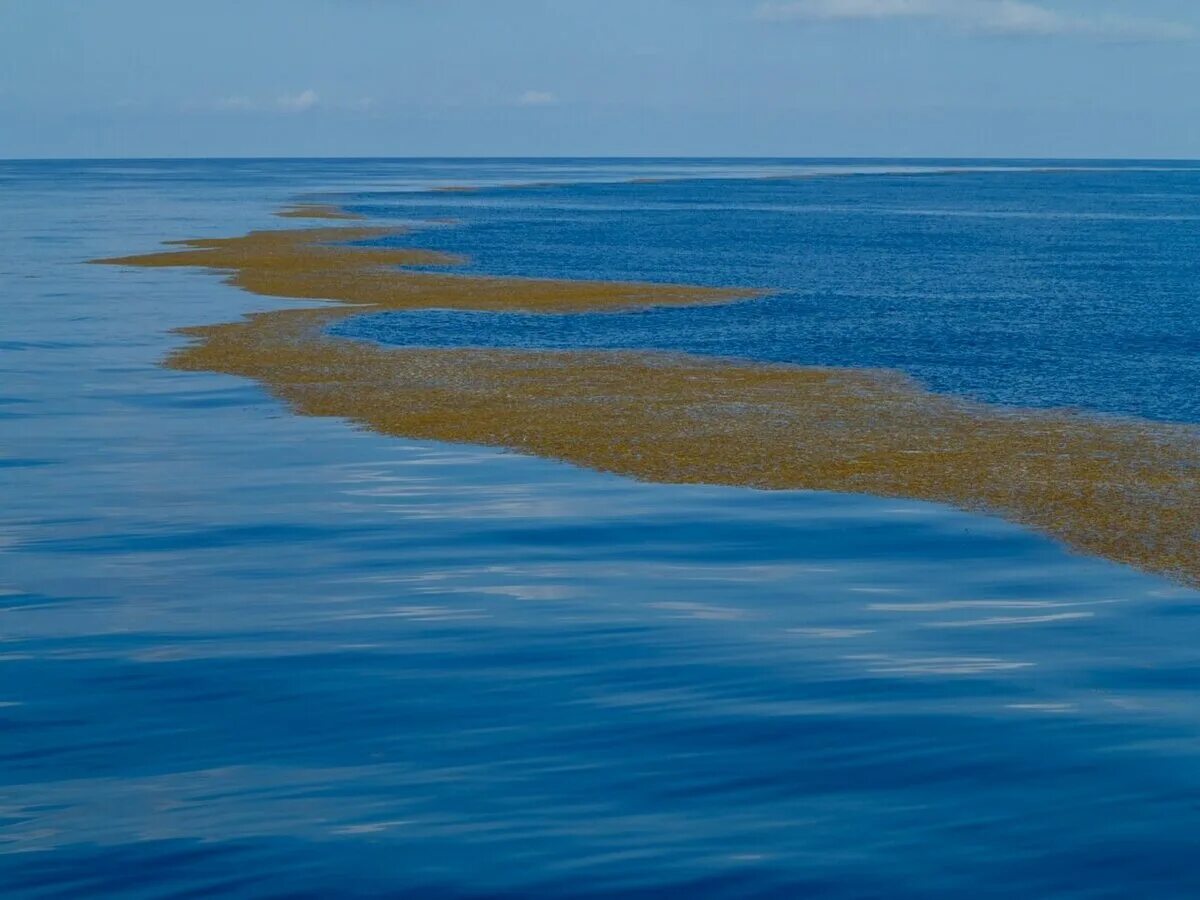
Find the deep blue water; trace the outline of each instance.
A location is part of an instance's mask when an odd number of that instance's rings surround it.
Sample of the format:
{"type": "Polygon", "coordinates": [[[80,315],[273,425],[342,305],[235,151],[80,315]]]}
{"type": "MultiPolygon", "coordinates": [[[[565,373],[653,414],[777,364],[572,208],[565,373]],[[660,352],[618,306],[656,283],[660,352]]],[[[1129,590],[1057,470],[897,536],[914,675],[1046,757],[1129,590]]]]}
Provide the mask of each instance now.
{"type": "MultiPolygon", "coordinates": [[[[1200,414],[1200,166],[1152,170],[989,171],[902,177],[878,174],[793,180],[706,179],[654,185],[598,184],[524,191],[494,190],[454,206],[461,225],[416,236],[420,245],[469,254],[481,271],[529,275],[665,280],[768,288],[770,299],[721,307],[570,316],[434,312],[381,314],[340,324],[337,333],[400,344],[550,348],[575,347],[661,349],[789,363],[903,369],[937,390],[1026,406],[1079,406],[1105,412],[1195,422],[1200,414]]],[[[410,196],[373,193],[352,198],[351,207],[380,217],[431,218],[441,209],[410,196]]]]}
{"type": "Polygon", "coordinates": [[[430,343],[657,346],[809,362],[898,366],[943,389],[1025,403],[1066,403],[1193,421],[1192,363],[1196,177],[1191,171],[837,177],[762,183],[735,177],[848,165],[815,161],[357,161],[0,163],[0,875],[3,896],[822,897],[1195,897],[1200,886],[1192,861],[1200,818],[1200,594],[1156,577],[1076,554],[1012,524],[928,504],[828,494],[649,485],[492,450],[382,438],[333,419],[295,418],[251,382],[159,368],[177,326],[222,321],[279,303],[239,292],[208,272],[82,266],[88,258],[153,249],[161,238],[232,234],[279,224],[270,211],[297,196],[337,194],[386,219],[457,217],[462,226],[417,232],[415,242],[471,253],[475,270],[533,275],[647,278],[778,287],[777,298],[739,306],[562,319],[419,314],[352,324],[364,335],[430,343]],[[570,187],[430,195],[421,185],[566,180],[570,187]],[[673,174],[721,179],[619,186],[630,177],[673,174]],[[965,214],[866,214],[907,205],[965,214]],[[1028,348],[1039,340],[1065,377],[1028,348]],[[1089,366],[1089,345],[1110,355],[1089,366]]]}

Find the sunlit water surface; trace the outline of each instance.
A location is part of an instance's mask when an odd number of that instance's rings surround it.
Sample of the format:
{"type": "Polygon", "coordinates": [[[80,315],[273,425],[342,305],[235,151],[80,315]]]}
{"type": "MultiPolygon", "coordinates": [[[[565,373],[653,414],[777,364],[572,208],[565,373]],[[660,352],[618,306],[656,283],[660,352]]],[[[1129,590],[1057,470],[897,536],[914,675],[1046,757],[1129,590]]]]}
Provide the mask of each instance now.
{"type": "Polygon", "coordinates": [[[359,162],[0,164],[0,734],[0,886],[6,896],[446,896],[1190,897],[1200,891],[1193,862],[1200,816],[1200,594],[1158,578],[1078,555],[1016,526],[932,505],[865,497],[650,485],[494,451],[381,438],[337,420],[294,418],[251,382],[159,368],[176,326],[221,321],[282,303],[238,292],[207,272],[83,266],[88,258],[154,249],[161,238],[230,235],[279,224],[269,213],[295,196],[336,194],[374,216],[461,219],[462,226],[418,233],[417,243],[472,252],[477,270],[574,277],[636,277],[778,288],[767,329],[754,306],[529,321],[433,313],[344,324],[359,335],[408,343],[660,347],[798,362],[899,366],[941,389],[1022,404],[1061,404],[1195,422],[1196,296],[1197,172],[1012,173],[749,182],[734,176],[855,168],[817,162],[359,162]],[[426,184],[499,183],[571,180],[573,187],[440,195],[408,193],[426,184]],[[720,180],[618,186],[623,179],[674,174],[720,180]],[[1130,331],[1170,339],[1131,345],[1130,331]]]}

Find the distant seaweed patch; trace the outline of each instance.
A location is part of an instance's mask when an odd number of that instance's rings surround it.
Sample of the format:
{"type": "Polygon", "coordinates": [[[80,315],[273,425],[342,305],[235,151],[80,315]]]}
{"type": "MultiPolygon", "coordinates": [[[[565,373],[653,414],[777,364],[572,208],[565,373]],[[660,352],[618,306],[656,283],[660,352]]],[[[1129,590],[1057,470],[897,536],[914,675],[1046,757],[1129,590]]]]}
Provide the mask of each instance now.
{"type": "Polygon", "coordinates": [[[298,204],[275,213],[277,217],[286,218],[336,220],[363,220],[364,216],[349,211],[337,206],[322,204],[298,204]]]}
{"type": "Polygon", "coordinates": [[[383,309],[434,308],[546,311],[612,309],[654,305],[682,305],[726,302],[760,295],[757,291],[660,284],[470,276],[412,271],[403,267],[459,264],[463,259],[434,251],[373,245],[369,243],[406,233],[402,228],[341,227],[252,232],[242,237],[168,242],[186,249],[101,260],[96,262],[147,267],[195,266],[230,272],[228,282],[255,293],[286,298],[335,300],[383,309]]]}

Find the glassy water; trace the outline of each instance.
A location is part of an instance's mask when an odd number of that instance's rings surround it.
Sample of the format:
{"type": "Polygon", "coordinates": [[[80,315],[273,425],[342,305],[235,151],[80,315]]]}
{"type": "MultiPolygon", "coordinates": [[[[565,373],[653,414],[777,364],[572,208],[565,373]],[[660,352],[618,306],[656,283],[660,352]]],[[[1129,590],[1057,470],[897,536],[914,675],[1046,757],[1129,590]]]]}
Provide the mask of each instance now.
{"type": "Polygon", "coordinates": [[[1190,897],[1200,890],[1191,862],[1200,815],[1200,593],[1064,549],[1008,523],[927,504],[825,494],[649,485],[495,451],[382,438],[337,420],[294,418],[253,383],[156,365],[180,339],[169,330],[284,304],[238,292],[208,272],[83,266],[85,259],[153,249],[161,238],[225,235],[279,225],[270,212],[298,196],[339,194],[360,210],[395,219],[455,216],[462,225],[416,233],[415,243],[471,253],[478,271],[770,286],[780,294],[760,304],[571,318],[422,313],[345,323],[358,334],[403,343],[667,347],[756,358],[906,368],[939,388],[1025,404],[1065,403],[1194,422],[1197,171],[1011,172],[899,177],[918,161],[356,161],[0,163],[0,734],[0,887],[7,896],[446,896],[1190,897]],[[422,185],[549,181],[570,186],[430,195],[422,185]],[[875,173],[789,182],[741,178],[822,169],[875,173]],[[692,180],[627,186],[616,181],[674,175],[692,180]]]}

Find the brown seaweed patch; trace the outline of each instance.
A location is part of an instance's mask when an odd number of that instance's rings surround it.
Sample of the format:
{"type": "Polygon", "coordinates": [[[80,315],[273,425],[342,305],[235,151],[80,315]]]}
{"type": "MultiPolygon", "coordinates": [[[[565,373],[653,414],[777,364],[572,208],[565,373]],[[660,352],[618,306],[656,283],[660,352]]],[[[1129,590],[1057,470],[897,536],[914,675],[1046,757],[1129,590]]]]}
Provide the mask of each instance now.
{"type": "Polygon", "coordinates": [[[324,204],[297,204],[275,213],[278,217],[289,218],[335,220],[363,220],[364,216],[349,211],[337,206],[324,204]]]}
{"type": "Polygon", "coordinates": [[[258,294],[297,299],[326,299],[393,309],[416,308],[503,309],[558,311],[727,302],[756,295],[760,292],[661,284],[485,277],[411,271],[404,267],[458,264],[459,258],[427,250],[362,245],[367,242],[404,233],[402,229],[361,227],[315,228],[252,232],[242,237],[168,242],[186,249],[101,260],[96,262],[147,267],[193,266],[229,271],[228,282],[258,294]]]}
{"type": "Polygon", "coordinates": [[[1016,412],[929,393],[905,376],[884,372],[732,364],[692,357],[616,352],[545,352],[397,349],[324,336],[326,327],[354,311],[328,308],[259,313],[242,322],[186,330],[199,341],[169,359],[174,368],[228,373],[259,380],[300,414],[345,417],[375,431],[400,436],[498,446],[652,481],[738,485],[774,489],[819,489],[936,501],[1001,515],[1059,538],[1079,550],[1200,583],[1197,492],[1200,487],[1200,440],[1193,429],[1143,422],[1099,419],[1061,412],[1016,412]]]}
{"type": "Polygon", "coordinates": [[[397,349],[327,336],[328,325],[359,312],[423,306],[493,309],[599,309],[660,302],[706,302],[742,294],[674,286],[496,279],[411,272],[396,267],[431,261],[425,251],[332,245],[335,240],[369,240],[379,229],[348,228],[258,233],[235,239],[184,242],[184,250],[109,261],[133,265],[196,265],[231,271],[231,280],[250,290],[278,296],[327,297],[365,305],[261,312],[239,322],[183,330],[197,341],[168,359],[173,368],[226,373],[258,380],[300,414],[343,417],[384,434],[503,447],[652,481],[738,485],[770,489],[818,489],[927,500],[997,514],[1055,536],[1076,549],[1200,584],[1200,432],[1190,427],[1051,411],[1013,410],[932,394],[907,377],[891,372],[742,364],[662,353],[397,349]]]}

